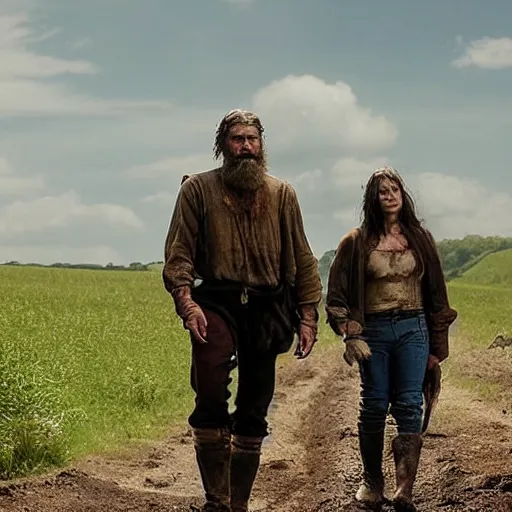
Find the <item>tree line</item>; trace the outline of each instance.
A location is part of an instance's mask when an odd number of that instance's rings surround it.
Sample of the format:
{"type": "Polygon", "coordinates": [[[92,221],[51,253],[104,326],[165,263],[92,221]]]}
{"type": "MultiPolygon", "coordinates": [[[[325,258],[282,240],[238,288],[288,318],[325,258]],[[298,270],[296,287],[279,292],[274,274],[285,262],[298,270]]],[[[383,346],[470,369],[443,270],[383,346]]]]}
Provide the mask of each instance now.
{"type": "Polygon", "coordinates": [[[46,265],[38,263],[23,263],[16,261],[9,261],[0,265],[9,266],[27,266],[32,267],[55,268],[78,269],[101,270],[138,271],[150,271],[152,265],[164,264],[162,261],[156,261],[147,263],[133,262],[128,265],[116,265],[110,262],[106,265],[84,263],[76,264],[57,262],[46,265]]]}

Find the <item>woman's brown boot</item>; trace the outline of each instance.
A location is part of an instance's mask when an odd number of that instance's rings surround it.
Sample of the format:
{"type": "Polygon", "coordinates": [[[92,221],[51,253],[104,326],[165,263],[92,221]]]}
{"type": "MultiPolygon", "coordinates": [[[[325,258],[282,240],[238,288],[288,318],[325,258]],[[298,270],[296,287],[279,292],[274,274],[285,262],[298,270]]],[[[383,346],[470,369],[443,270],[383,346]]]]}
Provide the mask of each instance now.
{"type": "Polygon", "coordinates": [[[423,440],[420,434],[399,434],[392,440],[392,447],[396,469],[396,491],[393,498],[393,504],[396,512],[416,512],[417,510],[412,500],[413,488],[417,472],[423,440]]]}
{"type": "Polygon", "coordinates": [[[384,442],[384,430],[374,433],[364,433],[359,427],[359,444],[363,468],[363,481],[356,494],[356,500],[362,503],[370,505],[378,505],[383,502],[384,480],[382,469],[383,450],[384,442]]]}

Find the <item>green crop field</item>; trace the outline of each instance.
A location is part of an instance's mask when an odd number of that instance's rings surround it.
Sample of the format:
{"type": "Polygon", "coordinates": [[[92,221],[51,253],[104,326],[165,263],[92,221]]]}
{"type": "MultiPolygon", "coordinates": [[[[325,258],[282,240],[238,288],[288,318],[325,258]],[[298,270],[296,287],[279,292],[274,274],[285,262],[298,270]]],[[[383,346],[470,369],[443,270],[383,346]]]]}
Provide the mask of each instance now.
{"type": "Polygon", "coordinates": [[[505,250],[487,256],[480,262],[458,278],[449,283],[450,300],[459,312],[461,319],[461,332],[469,344],[475,348],[484,348],[489,345],[496,334],[501,333],[512,336],[512,250],[505,250]]]}
{"type": "Polygon", "coordinates": [[[451,303],[460,314],[452,331],[451,342],[451,356],[446,362],[447,375],[460,384],[477,391],[485,398],[500,400],[506,408],[512,407],[512,347],[487,349],[498,333],[508,337],[512,336],[512,250],[505,250],[487,256],[459,278],[449,282],[449,294],[451,303]]]}
{"type": "Polygon", "coordinates": [[[172,301],[164,290],[158,272],[127,272],[18,267],[0,267],[2,290],[0,301],[0,362],[2,414],[0,418],[0,476],[10,477],[60,462],[67,458],[114,447],[163,433],[171,421],[185,418],[193,398],[188,383],[190,349],[187,336],[174,312],[172,301]]]}

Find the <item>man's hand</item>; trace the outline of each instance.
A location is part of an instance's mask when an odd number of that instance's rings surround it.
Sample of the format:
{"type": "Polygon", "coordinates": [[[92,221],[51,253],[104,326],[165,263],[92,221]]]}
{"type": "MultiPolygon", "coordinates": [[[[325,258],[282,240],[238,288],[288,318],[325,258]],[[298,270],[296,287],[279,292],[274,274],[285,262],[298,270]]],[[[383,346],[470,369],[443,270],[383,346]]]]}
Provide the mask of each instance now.
{"type": "Polygon", "coordinates": [[[312,351],[313,347],[317,340],[317,332],[316,328],[305,324],[301,323],[299,329],[299,338],[296,350],[294,355],[299,359],[303,359],[307,357],[312,351]]]}
{"type": "Polygon", "coordinates": [[[297,345],[294,355],[299,359],[304,359],[310,354],[317,339],[317,331],[318,313],[316,307],[313,305],[303,305],[300,310],[301,318],[298,335],[299,339],[297,345]]]}
{"type": "Polygon", "coordinates": [[[201,343],[207,343],[206,336],[207,338],[207,321],[205,316],[203,312],[197,304],[196,307],[192,309],[187,318],[185,322],[185,328],[190,331],[194,338],[201,343]]]}
{"type": "Polygon", "coordinates": [[[427,368],[429,370],[433,369],[436,366],[440,364],[440,360],[435,356],[431,354],[430,354],[428,359],[427,368]]]}
{"type": "Polygon", "coordinates": [[[201,308],[191,297],[191,292],[189,286],[183,286],[173,291],[173,295],[178,315],[182,318],[184,326],[192,335],[195,339],[201,343],[207,343],[207,320],[201,308]]]}

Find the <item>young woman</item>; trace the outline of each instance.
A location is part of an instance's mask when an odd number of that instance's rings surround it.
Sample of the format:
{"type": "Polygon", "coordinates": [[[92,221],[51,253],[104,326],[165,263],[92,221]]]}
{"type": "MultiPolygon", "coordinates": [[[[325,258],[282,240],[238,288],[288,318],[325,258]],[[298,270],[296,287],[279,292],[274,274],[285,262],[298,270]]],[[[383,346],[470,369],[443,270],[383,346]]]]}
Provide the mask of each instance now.
{"type": "Polygon", "coordinates": [[[361,378],[361,404],[358,426],[360,451],[363,465],[363,482],[356,495],[358,501],[376,505],[383,501],[384,480],[382,469],[382,458],[385,424],[389,406],[397,425],[397,434],[392,443],[396,472],[396,491],[392,500],[397,511],[415,511],[412,495],[422,444],[421,430],[423,402],[422,387],[427,368],[431,370],[448,356],[448,329],[458,314],[449,305],[445,281],[438,253],[433,237],[417,218],[414,204],[399,174],[389,166],[375,171],[368,181],[364,195],[363,218],[361,225],[347,233],[340,241],[330,270],[326,302],[328,322],[335,333],[344,337],[345,347],[344,359],[351,365],[358,361],[361,378]]]}

